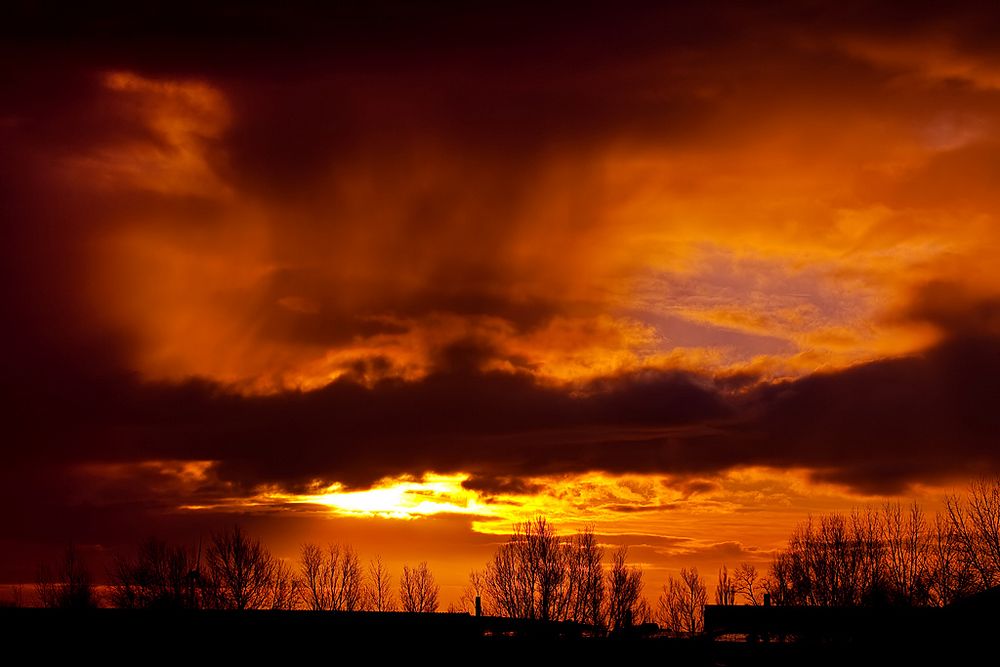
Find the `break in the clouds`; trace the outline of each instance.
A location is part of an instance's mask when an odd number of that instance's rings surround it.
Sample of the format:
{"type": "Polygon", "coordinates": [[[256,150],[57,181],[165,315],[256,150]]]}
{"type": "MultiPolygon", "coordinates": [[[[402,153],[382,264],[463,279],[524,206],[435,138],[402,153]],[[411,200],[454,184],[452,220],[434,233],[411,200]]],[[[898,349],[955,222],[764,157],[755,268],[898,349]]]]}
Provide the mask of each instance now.
{"type": "Polygon", "coordinates": [[[187,6],[164,18],[111,8],[67,14],[35,5],[13,11],[4,28],[0,107],[4,434],[3,499],[2,527],[22,536],[39,535],[33,521],[64,521],[69,509],[116,503],[104,516],[226,504],[264,494],[308,494],[335,484],[358,491],[387,479],[450,474],[479,499],[539,495],[558,476],[596,474],[669,478],[678,497],[609,500],[601,506],[630,516],[679,511],[685,499],[725,487],[724,476],[746,469],[789,471],[857,493],[894,493],[997,469],[995,394],[1000,361],[995,178],[1000,161],[1000,55],[995,46],[996,12],[973,6],[840,7],[828,2],[749,8],[740,3],[614,7],[399,7],[221,10],[187,6]]]}

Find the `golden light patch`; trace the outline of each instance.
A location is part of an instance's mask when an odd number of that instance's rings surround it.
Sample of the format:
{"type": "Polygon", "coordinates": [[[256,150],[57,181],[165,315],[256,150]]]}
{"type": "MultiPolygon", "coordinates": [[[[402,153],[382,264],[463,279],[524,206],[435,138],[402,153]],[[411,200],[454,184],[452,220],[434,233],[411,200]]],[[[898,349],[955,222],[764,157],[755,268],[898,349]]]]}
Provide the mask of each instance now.
{"type": "MultiPolygon", "coordinates": [[[[307,493],[292,493],[276,488],[263,488],[252,494],[200,505],[185,505],[183,509],[234,512],[257,512],[294,506],[313,515],[396,520],[431,519],[437,516],[467,516],[474,532],[491,535],[509,534],[512,524],[539,516],[545,516],[567,534],[590,525],[603,535],[643,535],[675,541],[663,553],[683,553],[727,541],[748,543],[767,551],[780,545],[787,537],[789,527],[808,515],[882,502],[883,498],[857,495],[835,485],[815,483],[807,470],[782,470],[750,466],[704,477],[684,478],[659,475],[613,475],[598,473],[532,477],[521,480],[523,491],[484,492],[465,487],[472,475],[464,473],[384,478],[367,489],[351,490],[336,482],[307,493]]],[[[916,496],[935,507],[944,489],[915,489],[916,496]]]]}
{"type": "Polygon", "coordinates": [[[285,503],[323,506],[333,514],[358,517],[378,517],[394,519],[411,519],[445,513],[477,515],[490,513],[490,509],[482,504],[477,494],[463,488],[461,484],[469,475],[439,475],[429,474],[416,481],[406,478],[381,481],[370,489],[354,491],[345,490],[342,484],[336,483],[317,493],[295,495],[272,493],[254,499],[255,503],[269,501],[285,503]]]}

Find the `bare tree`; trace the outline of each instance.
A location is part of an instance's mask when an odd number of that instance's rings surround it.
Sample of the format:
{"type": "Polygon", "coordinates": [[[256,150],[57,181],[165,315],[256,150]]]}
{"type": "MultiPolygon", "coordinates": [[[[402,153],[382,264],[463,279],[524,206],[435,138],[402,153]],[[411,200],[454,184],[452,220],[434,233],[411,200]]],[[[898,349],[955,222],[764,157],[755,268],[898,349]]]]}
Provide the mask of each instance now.
{"type": "Polygon", "coordinates": [[[498,547],[484,573],[484,597],[496,613],[506,617],[548,620],[574,620],[595,625],[602,625],[602,610],[605,594],[604,573],[602,564],[603,550],[598,544],[592,528],[586,528],[568,540],[559,537],[553,525],[542,516],[531,521],[515,524],[510,540],[498,547]]]}
{"type": "MultiPolygon", "coordinates": [[[[904,605],[946,604],[992,580],[989,550],[982,547],[990,539],[980,537],[982,525],[989,532],[991,511],[1000,512],[1000,499],[989,486],[975,485],[968,501],[952,497],[948,499],[946,516],[936,518],[932,531],[921,508],[915,503],[905,510],[899,503],[885,503],[880,510],[869,508],[853,511],[848,515],[836,513],[807,521],[797,527],[784,550],[775,555],[769,578],[762,584],[775,604],[830,606],[852,606],[890,603],[904,605]],[[978,585],[971,585],[972,578],[978,578],[978,585]]],[[[741,592],[746,594],[747,587],[740,574],[737,578],[741,592]]],[[[1000,531],[999,514],[996,522],[1000,531]]]]}
{"type": "Polygon", "coordinates": [[[716,605],[729,606],[735,605],[736,601],[737,588],[736,583],[729,575],[727,567],[724,564],[718,573],[718,578],[715,595],[715,601],[716,605]]]}
{"type": "Polygon", "coordinates": [[[635,625],[652,624],[655,620],[655,613],[653,608],[648,601],[645,596],[640,598],[633,611],[633,621],[635,625]]]}
{"type": "Polygon", "coordinates": [[[881,604],[889,601],[892,586],[888,578],[886,563],[887,556],[885,522],[885,515],[870,507],[862,510],[853,510],[850,516],[851,533],[842,548],[848,550],[854,570],[845,574],[857,578],[852,599],[842,604],[881,604]]]}
{"type": "Polygon", "coordinates": [[[693,567],[688,570],[682,568],[680,572],[681,581],[684,583],[686,596],[689,601],[687,629],[693,635],[704,630],[704,609],[707,599],[707,593],[704,579],[699,576],[697,568],[693,567]]]}
{"type": "Polygon", "coordinates": [[[366,593],[364,575],[358,554],[351,546],[332,544],[324,551],[315,544],[308,543],[302,546],[299,560],[303,583],[301,594],[307,606],[314,610],[327,610],[356,611],[362,608],[366,593]]]}
{"type": "Polygon", "coordinates": [[[189,593],[189,577],[196,565],[187,550],[180,546],[172,547],[162,540],[150,538],[139,545],[135,558],[117,558],[111,571],[111,598],[114,606],[128,609],[146,608],[171,609],[192,607],[196,604],[196,598],[189,593]]]}
{"type": "MultiPolygon", "coordinates": [[[[817,521],[811,517],[795,529],[786,549],[774,564],[781,567],[782,588],[778,591],[783,603],[822,606],[851,606],[868,603],[886,597],[887,587],[884,577],[884,544],[879,515],[876,511],[868,510],[847,515],[836,513],[823,516],[817,521]]],[[[780,573],[773,569],[772,576],[780,573]]]]}
{"type": "Polygon", "coordinates": [[[269,607],[274,610],[291,610],[296,608],[300,597],[301,582],[294,574],[289,566],[283,561],[275,559],[270,589],[269,607]]]}
{"type": "Polygon", "coordinates": [[[320,547],[312,543],[306,543],[301,546],[299,562],[301,575],[303,581],[302,594],[308,607],[314,610],[328,610],[331,606],[331,596],[329,592],[328,571],[328,565],[325,554],[320,547]]]}
{"type": "Polygon", "coordinates": [[[400,601],[404,611],[425,613],[437,611],[438,605],[439,586],[435,582],[434,578],[428,567],[427,562],[423,561],[418,567],[412,569],[405,564],[400,581],[400,601]]]}
{"type": "Polygon", "coordinates": [[[658,601],[658,613],[660,622],[666,627],[676,634],[685,634],[692,636],[704,630],[704,608],[707,598],[707,592],[704,580],[700,577],[696,568],[681,568],[679,579],[670,576],[662,591],[658,601]]]}
{"type": "Polygon", "coordinates": [[[977,588],[983,590],[994,586],[1000,578],[1000,478],[982,478],[972,483],[964,501],[955,496],[948,497],[946,503],[946,511],[951,524],[954,538],[969,569],[978,576],[977,588]]]}
{"type": "Polygon", "coordinates": [[[679,580],[670,575],[663,587],[657,601],[657,615],[660,625],[671,632],[677,635],[685,632],[685,624],[687,604],[684,594],[684,588],[679,580]]]}
{"type": "Polygon", "coordinates": [[[361,609],[363,604],[365,591],[365,575],[359,557],[355,550],[350,545],[343,545],[338,549],[331,546],[328,552],[337,574],[334,590],[334,608],[346,611],[356,611],[361,609]]]}
{"type": "Polygon", "coordinates": [[[499,546],[485,569],[486,588],[489,598],[500,615],[512,618],[531,618],[534,614],[534,578],[526,571],[527,565],[522,559],[523,550],[513,542],[513,535],[511,540],[499,546]]]}
{"type": "Polygon", "coordinates": [[[485,587],[497,611],[502,615],[517,618],[535,618],[543,620],[560,620],[566,617],[571,609],[572,585],[569,575],[570,557],[552,525],[542,516],[531,521],[515,524],[510,540],[498,548],[485,571],[485,587]]]}
{"type": "MultiPolygon", "coordinates": [[[[915,503],[905,510],[899,503],[885,503],[880,510],[869,508],[854,511],[848,516],[836,513],[806,521],[795,529],[786,548],[775,556],[769,576],[760,587],[767,591],[775,604],[842,606],[879,604],[920,605],[945,605],[976,591],[983,590],[1000,581],[1000,479],[973,482],[966,497],[948,496],[944,515],[938,514],[931,526],[922,509],[915,503]]],[[[755,604],[756,598],[741,572],[737,577],[739,591],[755,604]]]]}
{"type": "Polygon", "coordinates": [[[743,562],[737,568],[734,573],[734,580],[735,592],[743,597],[744,601],[748,604],[754,606],[758,606],[761,602],[762,585],[760,581],[757,569],[751,563],[743,562]]]}
{"type": "Polygon", "coordinates": [[[922,605],[928,603],[931,574],[929,570],[931,542],[927,538],[927,530],[926,521],[922,510],[915,502],[911,505],[908,512],[903,512],[901,505],[897,503],[885,503],[882,512],[882,536],[885,547],[884,569],[893,602],[909,606],[922,605]]]}
{"type": "Polygon", "coordinates": [[[367,598],[367,606],[370,610],[381,612],[392,611],[396,610],[396,603],[391,590],[391,575],[379,555],[369,562],[366,598],[367,598]]]}
{"type": "Polygon", "coordinates": [[[97,607],[98,603],[90,573],[82,561],[74,545],[69,545],[64,553],[63,559],[53,567],[45,563],[39,567],[36,585],[36,592],[43,607],[70,609],[83,609],[97,607]]]}
{"type": "Polygon", "coordinates": [[[628,551],[627,546],[622,546],[613,553],[612,563],[607,576],[608,606],[608,627],[612,630],[621,630],[629,628],[636,622],[642,597],[642,572],[640,568],[626,565],[628,551]]]}
{"type": "Polygon", "coordinates": [[[570,618],[575,621],[595,626],[603,625],[602,611],[605,595],[604,569],[602,563],[604,551],[598,544],[593,527],[588,527],[575,535],[570,545],[569,570],[568,578],[571,583],[572,597],[572,607],[570,618]]]}
{"type": "Polygon", "coordinates": [[[206,557],[207,568],[206,577],[206,598],[210,605],[216,608],[238,610],[270,608],[274,605],[276,576],[279,564],[258,539],[249,537],[240,526],[235,525],[230,529],[213,535],[206,557]]]}
{"type": "Polygon", "coordinates": [[[480,603],[483,615],[488,616],[494,615],[488,600],[483,597],[485,590],[485,577],[483,573],[476,570],[472,570],[469,575],[469,579],[468,583],[459,597],[457,604],[450,605],[448,610],[453,611],[474,614],[476,610],[476,598],[480,598],[480,603]]]}
{"type": "Polygon", "coordinates": [[[573,581],[569,578],[569,554],[552,525],[543,519],[535,521],[535,539],[528,542],[531,549],[531,556],[538,574],[537,602],[538,618],[545,620],[560,620],[565,619],[570,607],[573,581]]]}
{"type": "Polygon", "coordinates": [[[972,569],[970,561],[964,553],[964,544],[957,531],[956,527],[947,515],[936,515],[929,548],[929,573],[928,594],[930,604],[937,606],[947,606],[973,592],[978,576],[972,569]]]}

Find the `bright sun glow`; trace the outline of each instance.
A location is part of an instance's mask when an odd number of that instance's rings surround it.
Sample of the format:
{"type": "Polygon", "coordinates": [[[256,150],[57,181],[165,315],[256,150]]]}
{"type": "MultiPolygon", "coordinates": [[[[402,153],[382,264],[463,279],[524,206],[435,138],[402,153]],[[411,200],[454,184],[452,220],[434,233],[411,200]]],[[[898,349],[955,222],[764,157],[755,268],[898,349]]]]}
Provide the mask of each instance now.
{"type": "Polygon", "coordinates": [[[469,475],[436,475],[430,474],[420,480],[406,479],[387,480],[371,489],[356,491],[345,491],[342,484],[336,483],[315,494],[294,495],[278,493],[268,493],[263,499],[294,504],[322,505],[338,515],[407,519],[444,513],[485,516],[490,516],[494,514],[490,507],[481,503],[478,494],[461,486],[469,475]]]}
{"type": "MultiPolygon", "coordinates": [[[[692,483],[661,476],[637,475],[611,476],[599,473],[528,478],[526,488],[487,492],[463,486],[472,476],[467,473],[441,474],[429,473],[421,477],[386,477],[366,490],[347,490],[341,482],[317,487],[312,493],[297,494],[276,488],[261,488],[252,496],[228,498],[204,505],[185,505],[181,509],[233,512],[279,511],[293,507],[322,516],[413,520],[448,515],[466,517],[475,533],[505,536],[513,524],[543,514],[568,534],[589,525],[605,535],[666,535],[670,544],[656,547],[666,553],[681,554],[728,539],[735,543],[738,531],[751,532],[760,544],[772,549],[787,540],[787,526],[804,512],[822,513],[849,504],[863,505],[876,499],[845,495],[843,489],[811,482],[806,471],[780,471],[764,468],[745,468],[692,483]],[[767,512],[751,511],[762,502],[770,508],[767,512]],[[724,537],[719,531],[720,524],[734,532],[724,537]]],[[[925,499],[931,505],[936,492],[928,489],[925,499]]]]}

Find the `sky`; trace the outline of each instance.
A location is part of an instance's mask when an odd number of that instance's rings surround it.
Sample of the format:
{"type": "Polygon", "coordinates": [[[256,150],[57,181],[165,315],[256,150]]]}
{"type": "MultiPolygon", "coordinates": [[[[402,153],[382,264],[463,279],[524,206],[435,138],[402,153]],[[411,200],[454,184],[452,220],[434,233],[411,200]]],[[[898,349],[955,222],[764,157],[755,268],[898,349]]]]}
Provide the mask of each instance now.
{"type": "Polygon", "coordinates": [[[591,524],[608,548],[627,543],[652,592],[682,565],[697,565],[710,580],[721,564],[766,563],[805,517],[893,499],[917,499],[931,507],[977,475],[1000,472],[1000,284],[997,174],[1000,170],[1000,14],[988,4],[817,2],[790,3],[335,3],[330,7],[298,2],[248,9],[233,3],[154,3],[150,5],[19,3],[0,24],[0,442],[0,583],[31,582],[38,562],[72,541],[99,565],[150,534],[190,544],[238,521],[291,561],[304,541],[352,543],[365,558],[381,555],[392,567],[427,560],[443,586],[442,602],[455,600],[469,570],[482,566],[513,523],[543,513],[567,533],[591,524]]]}

